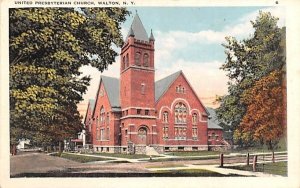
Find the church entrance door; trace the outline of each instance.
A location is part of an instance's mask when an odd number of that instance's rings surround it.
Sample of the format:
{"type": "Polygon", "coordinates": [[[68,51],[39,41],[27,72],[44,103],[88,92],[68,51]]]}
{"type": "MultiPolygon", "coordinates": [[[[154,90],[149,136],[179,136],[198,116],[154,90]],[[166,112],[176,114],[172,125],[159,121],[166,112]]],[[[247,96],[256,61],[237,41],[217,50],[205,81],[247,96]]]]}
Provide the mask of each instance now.
{"type": "Polygon", "coordinates": [[[138,131],[138,144],[147,145],[147,128],[145,127],[141,127],[138,131]]]}

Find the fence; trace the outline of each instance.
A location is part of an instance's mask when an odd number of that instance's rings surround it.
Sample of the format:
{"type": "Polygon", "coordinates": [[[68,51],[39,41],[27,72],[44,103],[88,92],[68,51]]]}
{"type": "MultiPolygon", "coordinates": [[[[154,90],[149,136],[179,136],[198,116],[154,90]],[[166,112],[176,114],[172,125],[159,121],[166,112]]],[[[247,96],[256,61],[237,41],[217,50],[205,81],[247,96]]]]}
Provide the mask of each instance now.
{"type": "Polygon", "coordinates": [[[225,157],[223,153],[220,154],[220,167],[228,167],[236,169],[251,171],[258,172],[274,172],[277,174],[287,175],[287,152],[279,152],[275,154],[271,153],[249,154],[250,153],[237,155],[235,157],[231,156],[226,156],[225,157]]]}

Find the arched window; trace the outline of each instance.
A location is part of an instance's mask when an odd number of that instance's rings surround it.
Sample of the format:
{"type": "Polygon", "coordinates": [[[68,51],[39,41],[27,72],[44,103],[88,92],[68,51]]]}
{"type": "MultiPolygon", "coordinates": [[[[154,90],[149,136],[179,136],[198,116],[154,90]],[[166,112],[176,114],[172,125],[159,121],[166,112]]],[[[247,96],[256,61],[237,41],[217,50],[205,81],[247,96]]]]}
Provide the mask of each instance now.
{"type": "Polygon", "coordinates": [[[168,113],[169,112],[165,111],[163,113],[163,118],[162,118],[164,123],[168,123],[168,113]]]}
{"type": "Polygon", "coordinates": [[[198,129],[196,128],[192,128],[192,136],[193,140],[196,140],[198,137],[198,129]]]}
{"type": "Polygon", "coordinates": [[[147,132],[146,128],[142,127],[138,130],[138,135],[141,136],[148,134],[147,133],[147,132]]]}
{"type": "Polygon", "coordinates": [[[126,57],[124,55],[122,65],[122,70],[124,70],[126,66],[126,57]]]}
{"type": "Polygon", "coordinates": [[[106,124],[109,125],[110,119],[109,112],[107,112],[106,119],[106,124]]]}
{"type": "Polygon", "coordinates": [[[144,54],[143,61],[143,66],[148,67],[149,65],[149,55],[148,54],[144,54]]]}
{"type": "Polygon", "coordinates": [[[192,118],[192,124],[197,124],[198,117],[196,113],[193,113],[192,118]]]}
{"type": "Polygon", "coordinates": [[[216,139],[216,135],[213,131],[212,135],[212,139],[216,139]]]}
{"type": "Polygon", "coordinates": [[[126,67],[125,68],[129,67],[129,56],[130,55],[126,54],[126,59],[125,64],[126,62],[126,67]]]}
{"type": "Polygon", "coordinates": [[[187,108],[186,105],[181,102],[180,102],[176,104],[175,107],[175,123],[186,123],[187,112],[187,108]]]}
{"type": "Polygon", "coordinates": [[[163,127],[163,137],[164,139],[168,139],[169,138],[168,133],[168,127],[163,127]]]}
{"type": "Polygon", "coordinates": [[[105,118],[105,111],[103,107],[103,105],[100,110],[100,120],[101,124],[104,124],[105,118]]]}
{"type": "Polygon", "coordinates": [[[142,65],[141,64],[140,60],[141,62],[141,56],[140,52],[136,52],[135,55],[135,64],[138,66],[142,65]]]}

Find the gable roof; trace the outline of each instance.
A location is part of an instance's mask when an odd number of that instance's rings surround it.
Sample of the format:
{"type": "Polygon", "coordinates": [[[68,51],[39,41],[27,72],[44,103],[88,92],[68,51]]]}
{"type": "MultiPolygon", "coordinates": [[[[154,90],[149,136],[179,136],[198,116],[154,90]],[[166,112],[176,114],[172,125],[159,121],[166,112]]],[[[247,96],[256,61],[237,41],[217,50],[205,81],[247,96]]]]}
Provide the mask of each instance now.
{"type": "Polygon", "coordinates": [[[89,99],[87,110],[85,114],[84,123],[86,123],[89,110],[92,114],[93,113],[95,105],[95,100],[93,99],[89,99]]]}
{"type": "Polygon", "coordinates": [[[89,111],[93,111],[95,104],[95,100],[93,99],[89,99],[89,101],[88,108],[91,110],[89,111]]]}
{"type": "Polygon", "coordinates": [[[208,129],[223,129],[220,125],[219,127],[220,122],[217,119],[216,113],[214,109],[209,107],[206,108],[209,113],[208,124],[208,129]]]}
{"type": "MultiPolygon", "coordinates": [[[[116,78],[105,76],[101,76],[100,83],[103,82],[106,92],[108,96],[111,107],[113,111],[120,111],[120,107],[119,90],[120,92],[119,80],[120,79],[116,78]]],[[[182,75],[182,70],[180,70],[162,79],[155,82],[155,102],[157,102],[165,93],[171,85],[178,77],[181,73],[182,75]]],[[[210,111],[207,110],[199,99],[200,102],[204,108],[208,116],[209,114],[210,116],[210,111]]],[[[217,125],[217,126],[212,125],[212,127],[220,128],[223,129],[223,128],[217,125]]],[[[192,87],[190,86],[194,93],[195,93],[192,87]]],[[[187,79],[188,84],[190,85],[190,84],[187,79]]],[[[97,95],[98,97],[99,89],[98,91],[97,95]]],[[[184,78],[186,79],[184,75],[183,74],[184,78]]],[[[100,85],[99,86],[100,89],[100,85]]]]}
{"type": "Polygon", "coordinates": [[[101,84],[101,80],[102,81],[105,88],[106,94],[107,92],[108,97],[111,107],[118,107],[120,106],[119,93],[119,79],[117,78],[109,77],[105,76],[101,76],[100,82],[101,84]]]}
{"type": "Polygon", "coordinates": [[[209,115],[209,113],[201,101],[196,94],[196,93],[193,88],[189,82],[186,78],[182,71],[182,70],[179,71],[174,73],[169,76],[166,77],[160,80],[155,83],[155,102],[157,102],[166,92],[173,82],[177,79],[180,74],[182,74],[182,75],[188,84],[192,91],[196,96],[201,105],[203,106],[207,116],[209,115]]]}
{"type": "Polygon", "coordinates": [[[170,86],[177,78],[181,73],[182,72],[181,70],[179,71],[174,73],[162,79],[155,82],[155,102],[157,102],[160,97],[165,93],[170,86]]]}
{"type": "Polygon", "coordinates": [[[127,40],[129,36],[134,36],[134,38],[140,40],[145,41],[149,41],[149,39],[146,31],[137,13],[136,14],[132,23],[128,34],[126,38],[126,40],[127,40]]]}

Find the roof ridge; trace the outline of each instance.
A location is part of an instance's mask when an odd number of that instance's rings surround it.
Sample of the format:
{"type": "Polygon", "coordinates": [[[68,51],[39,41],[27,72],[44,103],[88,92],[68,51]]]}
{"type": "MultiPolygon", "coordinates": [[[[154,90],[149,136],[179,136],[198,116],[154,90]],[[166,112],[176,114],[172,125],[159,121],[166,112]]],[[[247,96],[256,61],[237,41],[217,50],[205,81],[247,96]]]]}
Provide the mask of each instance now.
{"type": "Polygon", "coordinates": [[[101,75],[100,78],[107,78],[118,79],[120,78],[108,76],[104,75],[101,75]]]}
{"type": "Polygon", "coordinates": [[[107,93],[110,104],[111,108],[112,107],[120,106],[119,97],[119,78],[107,76],[101,75],[100,83],[102,80],[106,93],[107,93]]]}
{"type": "Polygon", "coordinates": [[[157,102],[164,94],[173,82],[177,79],[180,74],[182,74],[182,70],[181,70],[179,71],[178,71],[155,82],[155,102],[157,102]]]}
{"type": "Polygon", "coordinates": [[[155,81],[155,83],[156,83],[165,79],[172,76],[173,75],[180,73],[182,73],[182,70],[180,70],[178,71],[173,73],[165,77],[160,79],[160,80],[155,81]]]}

